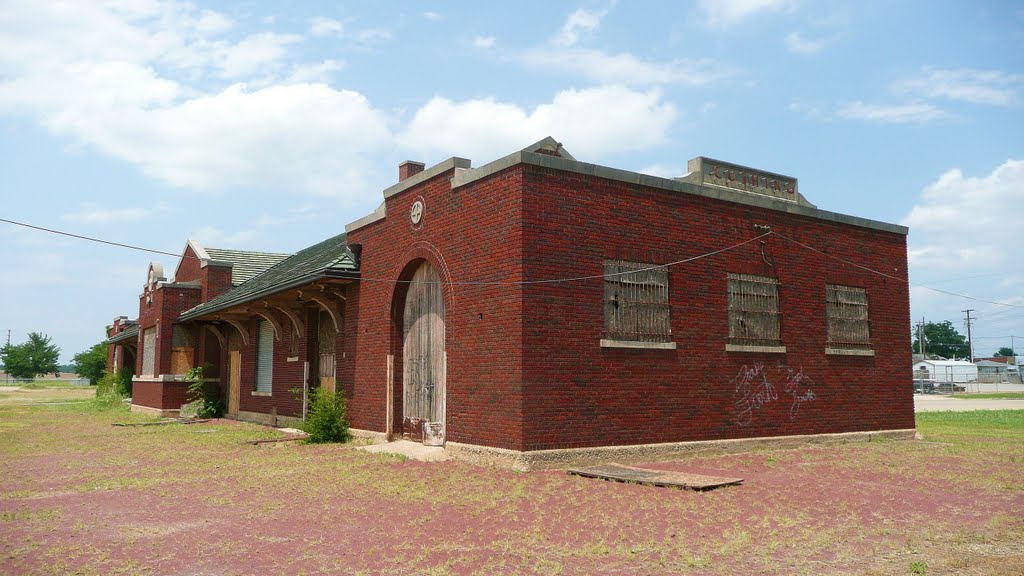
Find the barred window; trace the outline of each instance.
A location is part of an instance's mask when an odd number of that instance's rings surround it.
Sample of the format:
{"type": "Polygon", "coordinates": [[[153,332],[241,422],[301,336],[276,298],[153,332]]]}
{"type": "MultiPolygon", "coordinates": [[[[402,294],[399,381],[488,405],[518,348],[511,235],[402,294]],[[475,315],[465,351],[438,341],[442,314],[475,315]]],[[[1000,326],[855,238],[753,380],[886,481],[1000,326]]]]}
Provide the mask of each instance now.
{"type": "Polygon", "coordinates": [[[780,329],[780,312],[778,292],[779,281],[774,278],[754,275],[729,273],[728,278],[728,297],[729,341],[731,345],[752,346],[778,346],[782,345],[780,329]]]}
{"type": "Polygon", "coordinates": [[[619,260],[606,260],[604,264],[605,304],[605,337],[610,340],[645,342],[671,342],[671,333],[667,267],[619,260]]]}
{"type": "Polygon", "coordinates": [[[829,348],[838,349],[867,350],[871,349],[870,332],[870,325],[868,313],[868,301],[866,289],[839,285],[826,284],[827,339],[829,348]]]}

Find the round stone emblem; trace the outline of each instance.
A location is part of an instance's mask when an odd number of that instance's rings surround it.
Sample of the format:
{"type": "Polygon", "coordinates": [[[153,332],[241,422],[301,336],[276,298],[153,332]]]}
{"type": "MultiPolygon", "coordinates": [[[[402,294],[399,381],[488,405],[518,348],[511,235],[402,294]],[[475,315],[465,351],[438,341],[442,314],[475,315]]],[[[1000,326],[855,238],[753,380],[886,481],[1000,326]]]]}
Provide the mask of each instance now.
{"type": "Polygon", "coordinates": [[[424,209],[424,206],[422,200],[416,200],[412,205],[410,211],[410,218],[413,225],[418,225],[421,221],[424,209]]]}

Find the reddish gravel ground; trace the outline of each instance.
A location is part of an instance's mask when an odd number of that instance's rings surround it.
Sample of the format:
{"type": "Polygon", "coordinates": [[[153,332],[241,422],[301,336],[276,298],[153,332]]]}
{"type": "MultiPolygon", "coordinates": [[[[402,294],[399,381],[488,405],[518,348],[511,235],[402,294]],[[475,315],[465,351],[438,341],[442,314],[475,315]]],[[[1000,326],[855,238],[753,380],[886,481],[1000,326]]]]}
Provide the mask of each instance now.
{"type": "Polygon", "coordinates": [[[364,453],[349,445],[245,444],[246,440],[274,437],[273,430],[224,420],[184,426],[114,427],[111,423],[143,420],[122,410],[100,411],[85,405],[32,406],[0,404],[0,574],[722,574],[1024,574],[1024,412],[994,412],[976,423],[918,422],[927,442],[885,442],[694,457],[684,461],[653,463],[646,467],[745,478],[743,485],[701,493],[579,478],[560,472],[516,473],[451,462],[429,464],[364,453]]]}

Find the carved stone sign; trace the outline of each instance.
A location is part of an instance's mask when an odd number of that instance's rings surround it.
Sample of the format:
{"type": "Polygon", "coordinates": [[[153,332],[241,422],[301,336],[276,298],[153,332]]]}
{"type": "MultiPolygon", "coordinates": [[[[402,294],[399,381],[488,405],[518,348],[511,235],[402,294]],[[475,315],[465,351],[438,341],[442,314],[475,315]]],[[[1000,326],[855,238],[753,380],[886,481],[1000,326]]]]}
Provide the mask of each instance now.
{"type": "Polygon", "coordinates": [[[787,201],[798,202],[798,182],[796,178],[750,168],[704,157],[698,157],[688,161],[688,171],[692,174],[698,174],[701,184],[764,195],[787,201]]]}

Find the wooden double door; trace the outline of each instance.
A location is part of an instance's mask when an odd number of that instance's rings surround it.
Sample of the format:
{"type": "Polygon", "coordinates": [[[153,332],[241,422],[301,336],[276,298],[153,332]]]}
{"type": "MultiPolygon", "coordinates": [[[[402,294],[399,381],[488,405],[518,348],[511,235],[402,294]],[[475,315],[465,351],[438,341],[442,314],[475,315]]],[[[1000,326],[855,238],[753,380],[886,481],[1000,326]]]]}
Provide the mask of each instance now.
{"type": "Polygon", "coordinates": [[[403,413],[402,430],[405,437],[431,445],[443,445],[445,441],[446,361],[445,340],[445,309],[441,282],[435,267],[429,262],[423,262],[415,272],[406,292],[403,320],[403,413]]]}

